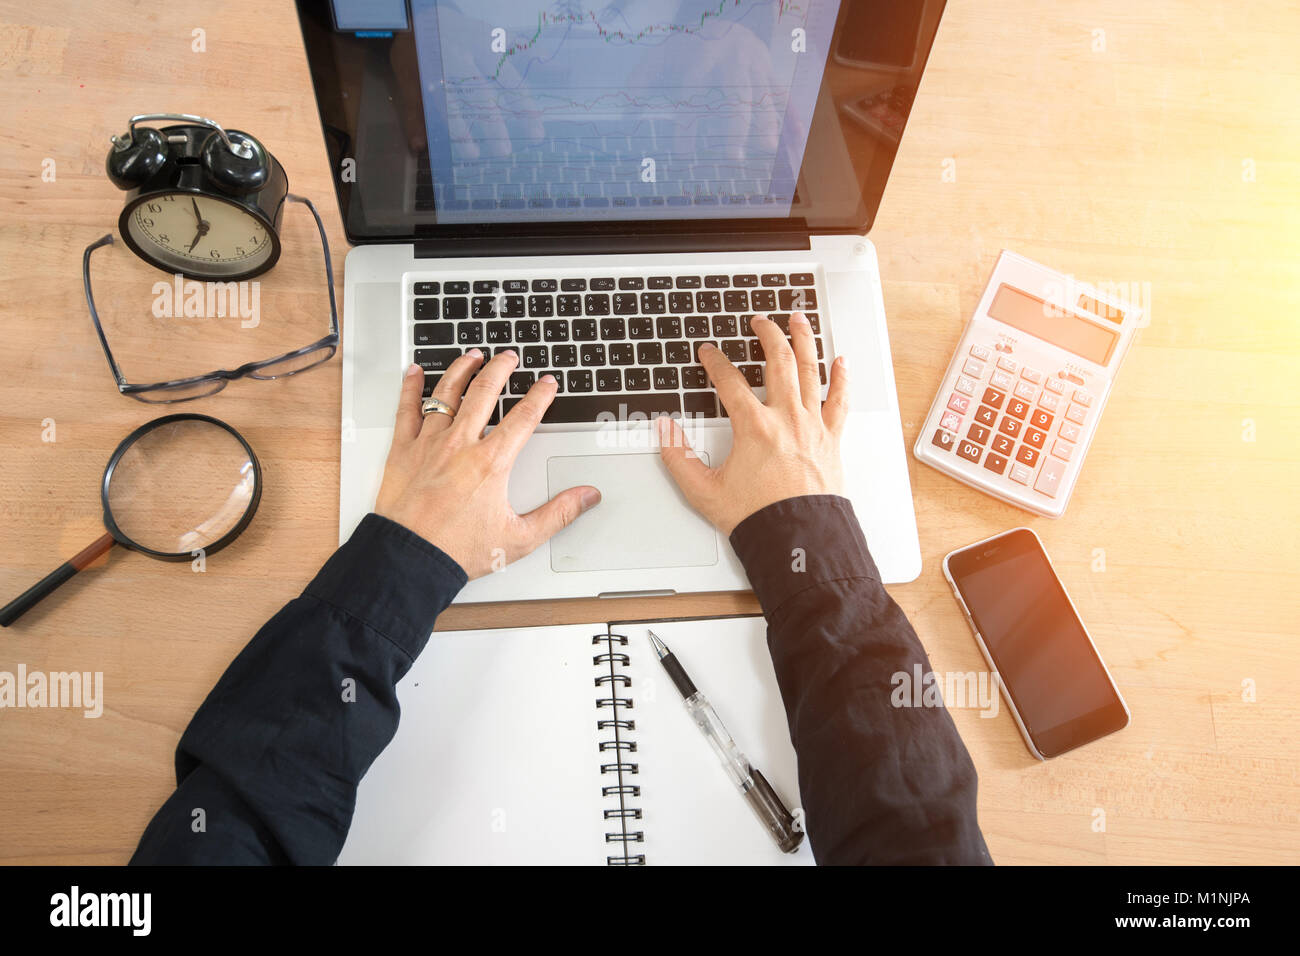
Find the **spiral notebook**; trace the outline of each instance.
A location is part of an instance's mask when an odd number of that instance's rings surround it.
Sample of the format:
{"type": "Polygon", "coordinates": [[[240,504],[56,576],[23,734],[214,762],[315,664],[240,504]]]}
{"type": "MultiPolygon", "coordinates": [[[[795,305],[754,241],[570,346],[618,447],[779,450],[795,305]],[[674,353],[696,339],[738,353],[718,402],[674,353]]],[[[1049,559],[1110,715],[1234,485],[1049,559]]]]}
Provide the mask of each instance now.
{"type": "Polygon", "coordinates": [[[779,852],[730,781],[650,648],[649,628],[664,639],[713,705],[737,743],[793,812],[800,806],[795,758],[766,642],[763,617],[549,627],[436,633],[397,689],[401,708],[400,729],[361,782],[352,826],[339,864],[537,864],[648,865],[671,864],[812,864],[807,840],[793,855],[779,852]]]}

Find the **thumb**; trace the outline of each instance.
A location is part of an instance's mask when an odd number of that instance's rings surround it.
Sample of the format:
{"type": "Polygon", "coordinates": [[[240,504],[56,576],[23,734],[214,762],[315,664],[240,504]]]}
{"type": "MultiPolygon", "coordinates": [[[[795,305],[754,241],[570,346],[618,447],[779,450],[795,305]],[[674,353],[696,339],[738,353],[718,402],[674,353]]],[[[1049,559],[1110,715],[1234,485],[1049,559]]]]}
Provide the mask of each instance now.
{"type": "Polygon", "coordinates": [[[600,502],[601,496],[600,491],[592,486],[577,486],[561,492],[544,504],[522,516],[529,531],[527,548],[529,553],[564,528],[573,523],[580,515],[600,502]]]}
{"type": "Polygon", "coordinates": [[[657,421],[658,436],[660,443],[660,457],[674,480],[691,504],[699,510],[704,496],[707,480],[712,471],[692,451],[684,433],[677,422],[666,416],[660,416],[657,421]]]}

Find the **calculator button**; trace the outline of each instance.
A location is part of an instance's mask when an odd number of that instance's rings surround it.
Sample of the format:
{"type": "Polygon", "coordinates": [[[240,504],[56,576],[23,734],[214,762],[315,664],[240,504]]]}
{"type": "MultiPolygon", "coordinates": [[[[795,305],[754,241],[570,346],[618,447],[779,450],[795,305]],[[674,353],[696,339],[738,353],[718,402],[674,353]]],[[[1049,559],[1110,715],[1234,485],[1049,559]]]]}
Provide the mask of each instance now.
{"type": "Polygon", "coordinates": [[[958,429],[961,420],[961,416],[952,411],[948,411],[942,416],[940,427],[946,430],[954,432],[958,429]]]}
{"type": "Polygon", "coordinates": [[[932,438],[932,444],[946,451],[951,450],[956,436],[951,432],[942,428],[938,428],[935,432],[932,438]]]}
{"type": "Polygon", "coordinates": [[[1073,394],[1074,401],[1085,407],[1089,407],[1092,405],[1093,397],[1089,392],[1083,389],[1076,389],[1073,394]]]}
{"type": "Polygon", "coordinates": [[[970,399],[957,393],[953,393],[950,397],[947,404],[948,408],[961,414],[963,414],[969,409],[970,399]]]}
{"type": "Polygon", "coordinates": [[[1027,445],[1022,444],[1017,451],[1016,456],[1016,460],[1032,468],[1036,463],[1040,453],[1027,445]]]}
{"type": "Polygon", "coordinates": [[[982,361],[988,361],[991,356],[990,350],[986,347],[978,345],[972,345],[970,349],[970,355],[982,361]]]}
{"type": "Polygon", "coordinates": [[[1007,459],[999,455],[990,452],[987,456],[984,462],[984,467],[989,470],[1001,475],[1005,470],[1007,463],[1007,459]]]}
{"type": "Polygon", "coordinates": [[[999,431],[1014,438],[1017,437],[1022,427],[1022,422],[1008,416],[1004,416],[998,426],[999,431]]]}
{"type": "Polygon", "coordinates": [[[1052,455],[1065,461],[1069,461],[1074,447],[1071,443],[1057,439],[1054,443],[1052,450],[1052,455]]]}
{"type": "Polygon", "coordinates": [[[1077,442],[1081,434],[1081,430],[1079,426],[1067,421],[1063,421],[1060,426],[1059,433],[1060,438],[1070,442],[1077,442]]]}
{"type": "Polygon", "coordinates": [[[1050,377],[1045,381],[1045,387],[1053,392],[1060,394],[1064,394],[1066,386],[1065,382],[1058,378],[1050,377]]]}
{"type": "Polygon", "coordinates": [[[978,462],[983,450],[981,446],[969,441],[961,441],[956,452],[962,457],[973,462],[978,462]]]}
{"type": "Polygon", "coordinates": [[[1017,362],[1005,356],[998,358],[997,366],[1009,373],[1013,374],[1017,371],[1019,367],[1017,362]]]}
{"type": "Polygon", "coordinates": [[[1049,497],[1055,497],[1062,482],[1066,467],[1065,463],[1049,457],[1045,461],[1034,486],[1035,490],[1049,497]]]}
{"type": "Polygon", "coordinates": [[[990,434],[989,429],[978,424],[972,423],[968,430],[967,438],[981,445],[985,445],[990,434]]]}
{"type": "Polygon", "coordinates": [[[994,409],[981,405],[976,413],[975,418],[978,422],[988,426],[992,426],[996,420],[997,415],[994,409]]]}
{"type": "Polygon", "coordinates": [[[1055,413],[1059,407],[1060,399],[1057,395],[1045,392],[1039,397],[1038,404],[1043,408],[1050,412],[1055,413]]]}
{"type": "Polygon", "coordinates": [[[1042,380],[1042,373],[1029,367],[1024,367],[1021,371],[1021,377],[1034,384],[1041,384],[1042,380]]]}
{"type": "Polygon", "coordinates": [[[1071,421],[1082,426],[1087,420],[1088,410],[1082,406],[1071,403],[1066,412],[1066,417],[1071,421]]]}
{"type": "Polygon", "coordinates": [[[1031,469],[1022,464],[1013,464],[1010,474],[1011,479],[1022,484],[1028,484],[1033,473],[1031,469]]]}
{"type": "Polygon", "coordinates": [[[1005,392],[1000,391],[994,388],[986,388],[982,401],[986,405],[996,409],[1000,409],[1006,396],[1005,392]]]}
{"type": "Polygon", "coordinates": [[[1030,409],[1029,404],[1022,400],[1012,400],[1008,405],[1006,409],[1007,413],[1021,420],[1025,419],[1030,409]]]}
{"type": "Polygon", "coordinates": [[[967,359],[964,364],[962,370],[965,375],[972,376],[977,378],[983,375],[984,365],[980,362],[973,359],[967,359]]]}
{"type": "Polygon", "coordinates": [[[1024,442],[1036,449],[1041,449],[1045,443],[1046,433],[1031,427],[1025,430],[1024,442]]]}
{"type": "Polygon", "coordinates": [[[990,446],[991,450],[1000,455],[1009,456],[1015,441],[1004,434],[997,434],[994,438],[990,446]]]}
{"type": "Polygon", "coordinates": [[[966,395],[973,395],[977,383],[972,379],[963,375],[958,377],[955,387],[956,390],[966,395]]]}
{"type": "Polygon", "coordinates": [[[1039,390],[1033,385],[1027,382],[1020,382],[1015,386],[1014,393],[1017,397],[1025,400],[1031,402],[1036,398],[1039,390]]]}
{"type": "Polygon", "coordinates": [[[1013,377],[1004,372],[996,371],[990,378],[990,384],[994,387],[999,389],[1005,392],[1010,390],[1014,383],[1013,377]]]}
{"type": "Polygon", "coordinates": [[[1045,431],[1049,429],[1054,419],[1053,416],[1040,408],[1035,410],[1029,419],[1029,423],[1034,427],[1045,431]]]}

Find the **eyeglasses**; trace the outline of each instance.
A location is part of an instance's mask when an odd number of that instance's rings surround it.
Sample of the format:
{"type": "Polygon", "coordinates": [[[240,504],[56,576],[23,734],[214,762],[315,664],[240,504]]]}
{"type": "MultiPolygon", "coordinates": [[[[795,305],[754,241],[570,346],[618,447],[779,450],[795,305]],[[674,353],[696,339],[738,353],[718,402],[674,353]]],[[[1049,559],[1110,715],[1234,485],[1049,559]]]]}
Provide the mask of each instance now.
{"type": "Polygon", "coordinates": [[[330,333],[312,344],[268,359],[247,363],[232,370],[218,369],[202,375],[145,384],[129,383],[114,358],[105,336],[92,296],[90,273],[90,257],[97,248],[114,243],[111,233],[92,243],[85,249],[83,257],[83,278],[86,301],[97,334],[120,393],[145,403],[162,404],[182,402],[209,396],[221,391],[229,381],[245,377],[262,380],[273,380],[297,374],[329,361],[337,351],[339,340],[339,329],[332,267],[326,232],[318,212],[309,199],[291,194],[285,198],[305,205],[315,220],[322,245],[330,309],[330,333]]]}

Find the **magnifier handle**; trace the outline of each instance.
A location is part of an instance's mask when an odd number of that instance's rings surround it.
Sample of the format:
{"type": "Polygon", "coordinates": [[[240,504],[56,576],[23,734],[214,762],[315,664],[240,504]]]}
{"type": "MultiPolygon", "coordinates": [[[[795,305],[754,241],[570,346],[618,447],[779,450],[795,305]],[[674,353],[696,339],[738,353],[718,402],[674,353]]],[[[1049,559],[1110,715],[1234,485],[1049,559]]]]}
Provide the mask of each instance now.
{"type": "Polygon", "coordinates": [[[0,609],[0,627],[8,627],[25,613],[72,577],[110,549],[116,541],[107,531],[102,537],[57,568],[18,597],[0,609]]]}

